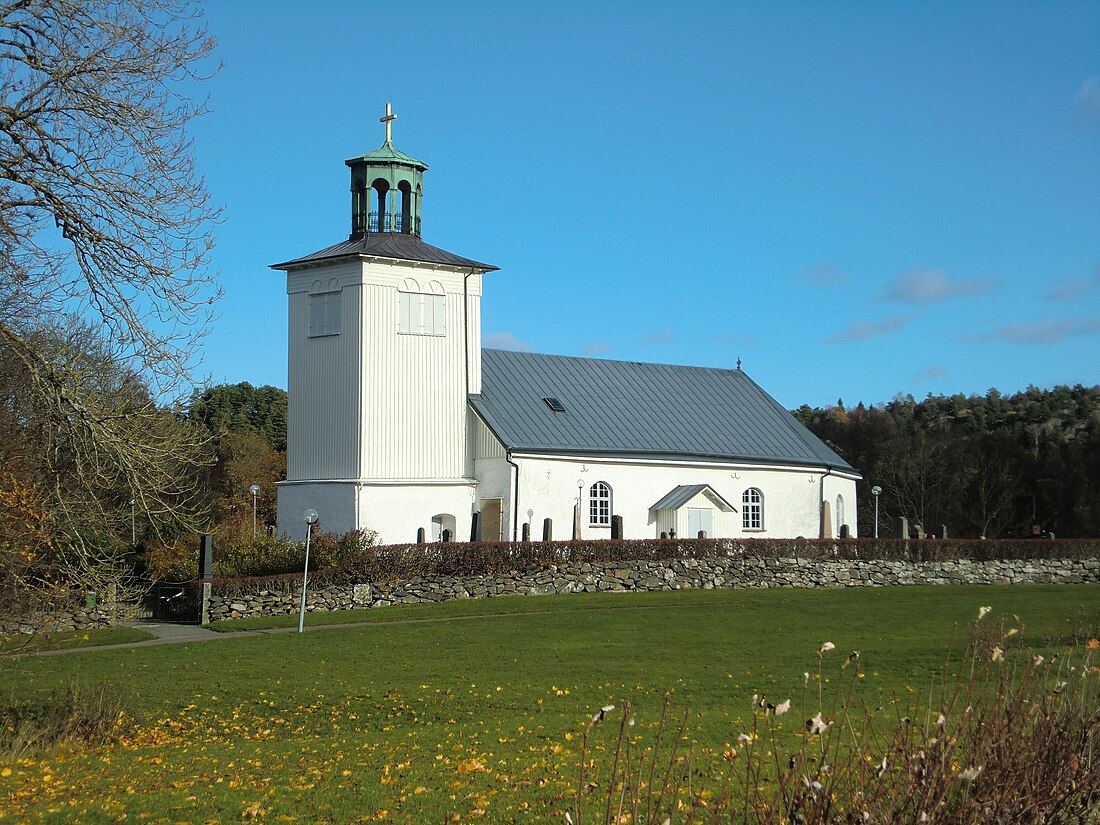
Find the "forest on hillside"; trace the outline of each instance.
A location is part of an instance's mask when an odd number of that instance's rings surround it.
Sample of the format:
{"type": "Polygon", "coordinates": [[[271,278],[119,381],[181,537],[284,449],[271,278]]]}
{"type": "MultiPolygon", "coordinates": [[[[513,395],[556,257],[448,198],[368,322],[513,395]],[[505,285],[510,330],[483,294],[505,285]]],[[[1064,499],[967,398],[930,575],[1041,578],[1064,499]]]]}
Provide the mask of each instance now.
{"type": "Polygon", "coordinates": [[[930,395],[919,401],[901,394],[888,403],[847,408],[840,399],[835,407],[815,408],[805,405],[792,412],[796,418],[863,474],[858,487],[860,536],[873,535],[876,502],[870,488],[880,486],[880,536],[899,535],[901,516],[931,535],[941,536],[945,525],[950,537],[997,538],[1051,533],[1059,537],[1100,536],[1100,388],[1078,385],[1041,389],[1033,387],[1009,396],[991,388],[985,395],[930,395]]]}

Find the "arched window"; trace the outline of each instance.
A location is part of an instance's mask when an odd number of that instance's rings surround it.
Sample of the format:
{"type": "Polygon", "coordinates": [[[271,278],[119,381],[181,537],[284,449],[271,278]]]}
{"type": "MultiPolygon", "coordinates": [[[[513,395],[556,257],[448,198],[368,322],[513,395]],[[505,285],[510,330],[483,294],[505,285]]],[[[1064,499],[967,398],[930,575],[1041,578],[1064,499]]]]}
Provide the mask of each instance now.
{"type": "Polygon", "coordinates": [[[611,488],[607,483],[600,481],[592,485],[590,489],[590,526],[611,526],[612,500],[611,488]]]}
{"type": "Polygon", "coordinates": [[[742,504],[743,530],[763,530],[763,496],[760,490],[756,488],[749,488],[743,493],[742,504]]]}
{"type": "Polygon", "coordinates": [[[836,515],[836,531],[838,536],[840,536],[845,522],[844,500],[842,495],[837,495],[836,500],[836,507],[835,511],[836,515]]]}
{"type": "Polygon", "coordinates": [[[407,234],[411,234],[411,215],[412,211],[411,188],[408,182],[403,180],[398,185],[398,189],[401,195],[399,221],[396,231],[407,234]]]}
{"type": "Polygon", "coordinates": [[[361,235],[367,231],[368,223],[368,216],[370,210],[365,181],[361,178],[357,178],[354,183],[353,192],[353,217],[352,234],[361,235]]]}
{"type": "Polygon", "coordinates": [[[385,179],[379,178],[372,183],[376,198],[376,208],[370,217],[369,231],[376,232],[391,232],[389,221],[389,206],[388,202],[389,184],[385,179]]]}

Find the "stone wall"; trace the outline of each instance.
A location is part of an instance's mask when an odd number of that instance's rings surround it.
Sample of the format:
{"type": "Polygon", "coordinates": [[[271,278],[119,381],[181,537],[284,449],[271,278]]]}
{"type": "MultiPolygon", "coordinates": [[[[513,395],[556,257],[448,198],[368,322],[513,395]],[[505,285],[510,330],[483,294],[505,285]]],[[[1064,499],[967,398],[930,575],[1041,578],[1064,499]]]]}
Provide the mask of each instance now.
{"type": "Polygon", "coordinates": [[[41,632],[45,633],[78,630],[112,626],[115,622],[114,611],[101,607],[75,607],[47,612],[38,612],[23,616],[7,617],[0,617],[0,636],[9,636],[21,633],[28,635],[41,632]]]}
{"type": "MultiPolygon", "coordinates": [[[[457,577],[434,575],[398,582],[382,582],[330,587],[307,594],[308,611],[325,611],[473,598],[601,591],[651,591],[702,588],[837,587],[942,584],[1065,583],[1100,582],[1100,559],[1069,559],[911,562],[882,560],[829,560],[790,558],[756,558],[735,555],[659,562],[585,562],[535,567],[503,574],[457,577]]],[[[298,612],[301,592],[288,580],[285,591],[264,590],[256,594],[227,597],[212,596],[208,608],[210,621],[298,612]]]]}

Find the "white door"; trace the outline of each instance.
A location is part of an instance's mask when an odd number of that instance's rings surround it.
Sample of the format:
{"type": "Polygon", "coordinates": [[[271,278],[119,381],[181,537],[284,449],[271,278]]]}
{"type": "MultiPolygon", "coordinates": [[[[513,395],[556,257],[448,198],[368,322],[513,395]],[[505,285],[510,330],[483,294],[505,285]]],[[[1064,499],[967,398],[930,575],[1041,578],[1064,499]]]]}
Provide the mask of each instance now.
{"type": "Polygon", "coordinates": [[[711,509],[707,508],[687,508],[688,522],[688,533],[687,538],[694,538],[698,537],[700,531],[704,531],[707,537],[713,537],[712,517],[713,513],[711,509]]]}

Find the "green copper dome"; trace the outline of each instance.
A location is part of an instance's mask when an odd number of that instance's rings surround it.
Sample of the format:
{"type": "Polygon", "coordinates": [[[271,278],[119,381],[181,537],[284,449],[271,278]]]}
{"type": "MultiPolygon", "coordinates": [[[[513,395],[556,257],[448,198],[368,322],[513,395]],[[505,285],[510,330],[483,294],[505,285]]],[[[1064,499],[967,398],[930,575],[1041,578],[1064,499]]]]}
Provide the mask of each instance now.
{"type": "Polygon", "coordinates": [[[350,240],[362,239],[369,234],[395,233],[419,237],[421,233],[421,204],[423,188],[422,175],[428,168],[427,164],[397,149],[392,142],[392,122],[396,117],[387,103],[385,116],[379,120],[386,126],[385,140],[382,146],[372,152],[344,161],[351,171],[352,219],[350,240]]]}
{"type": "Polygon", "coordinates": [[[349,166],[356,163],[391,163],[404,164],[415,167],[422,172],[430,168],[427,164],[397,149],[391,141],[387,140],[381,147],[363,155],[348,159],[344,162],[349,166]]]}

